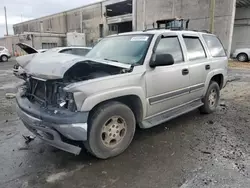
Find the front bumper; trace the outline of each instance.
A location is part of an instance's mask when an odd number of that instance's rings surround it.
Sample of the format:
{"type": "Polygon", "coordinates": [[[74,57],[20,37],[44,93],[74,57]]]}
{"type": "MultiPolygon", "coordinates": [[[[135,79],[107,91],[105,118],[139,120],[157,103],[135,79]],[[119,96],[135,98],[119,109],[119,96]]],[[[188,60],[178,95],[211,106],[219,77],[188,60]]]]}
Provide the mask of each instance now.
{"type": "Polygon", "coordinates": [[[70,144],[66,141],[67,139],[77,141],[87,141],[87,126],[88,112],[71,112],[67,110],[63,110],[43,108],[30,102],[27,98],[23,97],[18,93],[16,97],[17,103],[17,112],[20,118],[26,127],[32,132],[47,143],[62,150],[75,154],[80,154],[81,148],[75,145],[70,144]]]}

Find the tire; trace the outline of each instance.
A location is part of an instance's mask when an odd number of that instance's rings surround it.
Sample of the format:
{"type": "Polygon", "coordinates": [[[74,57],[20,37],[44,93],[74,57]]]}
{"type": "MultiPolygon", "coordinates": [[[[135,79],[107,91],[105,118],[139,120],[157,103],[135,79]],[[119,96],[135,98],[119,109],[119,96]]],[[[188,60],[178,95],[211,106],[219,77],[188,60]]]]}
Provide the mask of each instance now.
{"type": "Polygon", "coordinates": [[[119,102],[110,102],[100,106],[90,115],[88,131],[88,140],[84,143],[85,147],[90,153],[98,158],[103,159],[114,157],[120,154],[125,151],[130,144],[134,136],[136,125],[135,117],[131,109],[127,106],[119,102]]]}
{"type": "Polygon", "coordinates": [[[240,62],[247,62],[249,60],[247,54],[243,53],[241,53],[237,56],[237,60],[240,62]]]}
{"type": "Polygon", "coordinates": [[[6,55],[2,55],[0,59],[2,62],[7,62],[8,61],[8,57],[6,55]]]}
{"type": "Polygon", "coordinates": [[[220,97],[220,88],[217,82],[211,81],[205,96],[202,100],[204,104],[201,108],[200,106],[200,112],[202,113],[209,114],[215,112],[217,107],[219,103],[220,97]]]}

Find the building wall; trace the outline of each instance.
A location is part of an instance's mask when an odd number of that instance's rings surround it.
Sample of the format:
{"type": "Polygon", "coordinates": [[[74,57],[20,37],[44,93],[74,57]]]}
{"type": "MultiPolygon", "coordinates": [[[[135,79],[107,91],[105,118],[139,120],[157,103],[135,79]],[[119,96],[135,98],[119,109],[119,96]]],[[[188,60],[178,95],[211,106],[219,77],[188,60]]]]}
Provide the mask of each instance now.
{"type": "MultiPolygon", "coordinates": [[[[181,18],[190,19],[189,25],[189,29],[198,30],[209,30],[210,16],[210,0],[159,0],[155,1],[149,0],[145,0],[146,4],[144,5],[144,0],[137,0],[137,30],[141,30],[145,28],[152,28],[154,23],[158,20],[164,19],[168,19],[176,17],[181,18]],[[144,8],[145,6],[145,14],[144,12],[144,8]]],[[[217,34],[223,43],[226,49],[228,49],[231,28],[231,24],[234,16],[233,14],[233,10],[235,7],[234,1],[222,0],[216,0],[215,13],[215,34],[217,34]]]]}
{"type": "Polygon", "coordinates": [[[33,44],[36,49],[38,49],[49,48],[45,46],[52,46],[52,44],[57,44],[54,46],[58,47],[65,46],[65,38],[60,37],[56,37],[50,36],[52,37],[44,36],[35,36],[33,40],[33,44]],[[44,43],[44,47],[43,45],[44,43]]]}
{"type": "Polygon", "coordinates": [[[65,46],[66,40],[65,41],[65,37],[62,33],[61,35],[55,34],[50,34],[32,33],[33,38],[27,37],[27,36],[32,34],[26,34],[28,33],[24,34],[23,34],[11,36],[0,38],[0,46],[4,46],[9,50],[12,55],[15,55],[15,51],[16,52],[19,54],[23,54],[23,51],[15,44],[20,43],[24,43],[34,47],[36,49],[41,49],[43,48],[43,44],[45,44],[45,46],[50,46],[53,44],[55,44],[57,46],[65,46]]]}
{"type": "Polygon", "coordinates": [[[0,38],[0,46],[4,46],[8,49],[12,56],[13,55],[15,54],[15,50],[16,51],[20,53],[21,52],[19,48],[14,44],[17,44],[19,41],[19,39],[16,35],[15,37],[11,36],[12,37],[8,37],[0,38]]]}
{"type": "Polygon", "coordinates": [[[65,13],[59,13],[61,14],[57,14],[50,16],[48,16],[41,18],[25,22],[18,24],[16,24],[13,26],[14,34],[21,34],[25,32],[39,32],[58,33],[64,33],[66,32],[65,17],[66,16],[65,13]]]}
{"type": "Polygon", "coordinates": [[[86,41],[88,46],[91,46],[99,37],[99,26],[102,22],[102,16],[101,3],[98,3],[83,7],[60,13],[54,15],[48,16],[33,20],[13,25],[14,34],[21,34],[25,32],[58,33],[64,34],[68,32],[84,32],[86,35],[86,41]],[[82,21],[82,26],[80,25],[82,21]]]}
{"type": "Polygon", "coordinates": [[[232,50],[234,50],[237,48],[250,48],[250,7],[246,8],[237,8],[236,11],[235,19],[234,30],[232,46],[232,50]]]}
{"type": "Polygon", "coordinates": [[[102,18],[103,16],[102,11],[102,7],[101,3],[97,3],[99,4],[94,4],[85,8],[86,9],[82,10],[82,33],[85,33],[86,35],[86,42],[88,46],[93,46],[97,41],[100,37],[100,24],[103,24],[102,18]]]}
{"type": "MultiPolygon", "coordinates": [[[[108,0],[102,2],[93,4],[83,7],[57,14],[22,23],[14,25],[14,33],[19,34],[25,31],[47,32],[54,33],[63,33],[76,31],[85,33],[87,46],[92,46],[97,41],[100,36],[100,24],[103,24],[104,32],[105,37],[108,33],[107,19],[103,15],[106,10],[107,5],[125,0],[108,0]]],[[[190,19],[189,28],[196,30],[209,30],[210,16],[210,4],[211,0],[138,0],[134,0],[137,6],[136,20],[137,30],[142,30],[145,28],[153,28],[152,24],[161,19],[165,19],[177,17],[190,19]],[[144,1],[145,3],[145,13],[144,10],[144,1]]],[[[226,49],[230,49],[231,36],[233,29],[232,25],[234,20],[234,16],[235,0],[227,1],[229,0],[216,0],[215,13],[215,34],[217,34],[223,43],[226,49]]]]}

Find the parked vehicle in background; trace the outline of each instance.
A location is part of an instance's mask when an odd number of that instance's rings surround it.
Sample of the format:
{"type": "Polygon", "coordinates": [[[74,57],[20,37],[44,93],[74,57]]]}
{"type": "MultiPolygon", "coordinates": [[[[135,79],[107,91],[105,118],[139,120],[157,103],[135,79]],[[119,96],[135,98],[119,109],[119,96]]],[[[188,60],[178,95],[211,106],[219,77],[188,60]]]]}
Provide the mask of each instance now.
{"type": "Polygon", "coordinates": [[[53,48],[46,51],[46,53],[63,53],[76,55],[83,56],[84,56],[93,48],[89,47],[55,47],[57,48],[53,48]]]}
{"type": "Polygon", "coordinates": [[[250,48],[238,48],[240,49],[236,49],[233,54],[232,57],[232,58],[236,59],[241,62],[249,62],[250,60],[250,48]]]}
{"type": "Polygon", "coordinates": [[[137,125],[144,129],[152,127],[198,108],[203,113],[211,113],[215,111],[220,99],[220,91],[227,83],[227,71],[228,59],[220,40],[214,35],[201,32],[187,31],[155,30],[126,33],[105,37],[84,57],[78,57],[66,54],[58,54],[54,56],[39,54],[33,57],[21,57],[17,58],[18,63],[29,73],[25,83],[16,95],[17,103],[17,112],[26,127],[44,141],[53,146],[74,154],[79,154],[82,148],[77,143],[83,142],[87,150],[98,158],[105,159],[119,155],[129,146],[134,136],[137,125]],[[72,140],[78,142],[74,144],[72,140]]]}
{"type": "Polygon", "coordinates": [[[2,46],[0,46],[0,61],[3,62],[7,62],[8,60],[11,56],[11,53],[10,55],[9,50],[2,46]]]}
{"type": "MultiPolygon", "coordinates": [[[[30,46],[24,43],[18,43],[17,45],[28,54],[41,53],[64,53],[77,55],[81,56],[85,56],[92,48],[88,47],[58,47],[50,49],[43,49],[37,50],[30,46]]],[[[23,68],[18,64],[15,64],[13,67],[13,74],[19,78],[23,78],[25,76],[25,72],[23,68]]]]}
{"type": "Polygon", "coordinates": [[[41,49],[36,51],[39,53],[43,53],[47,51],[49,49],[41,49]]]}

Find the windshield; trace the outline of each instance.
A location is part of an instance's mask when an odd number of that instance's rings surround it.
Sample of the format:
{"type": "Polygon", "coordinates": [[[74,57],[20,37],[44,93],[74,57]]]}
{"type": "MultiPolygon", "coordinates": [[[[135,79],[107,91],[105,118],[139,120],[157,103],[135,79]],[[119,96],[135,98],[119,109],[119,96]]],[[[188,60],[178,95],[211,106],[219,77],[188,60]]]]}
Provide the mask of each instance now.
{"type": "Polygon", "coordinates": [[[121,36],[109,37],[102,40],[85,56],[89,58],[94,58],[108,60],[112,61],[117,62],[134,65],[138,65],[143,64],[144,59],[149,46],[150,42],[152,38],[152,35],[128,35],[124,36],[121,36]]]}

